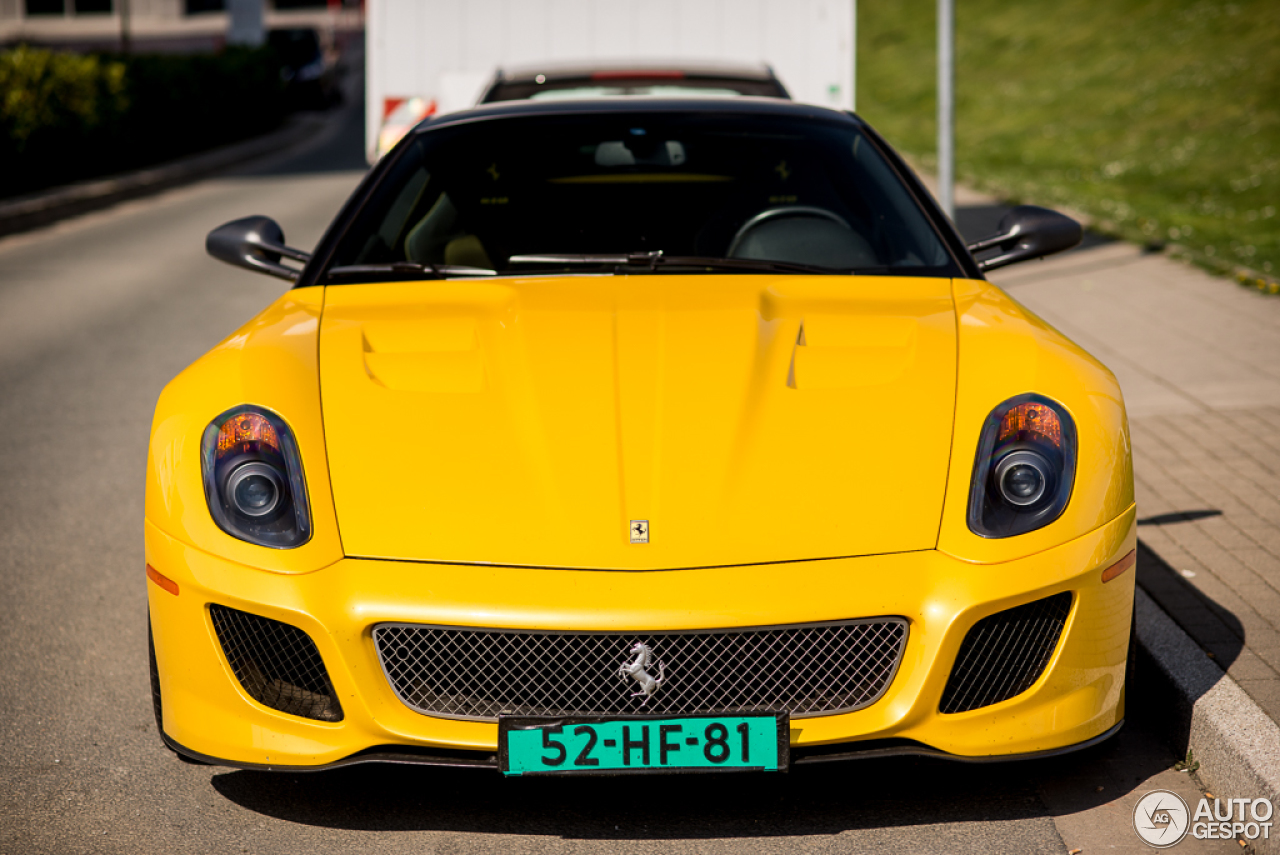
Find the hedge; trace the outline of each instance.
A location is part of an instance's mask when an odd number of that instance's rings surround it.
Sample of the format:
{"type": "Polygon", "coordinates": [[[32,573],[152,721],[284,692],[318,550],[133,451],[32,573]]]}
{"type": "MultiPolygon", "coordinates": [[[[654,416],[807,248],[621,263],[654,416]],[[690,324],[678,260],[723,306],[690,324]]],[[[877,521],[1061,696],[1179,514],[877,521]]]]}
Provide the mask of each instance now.
{"type": "Polygon", "coordinates": [[[19,45],[0,54],[0,198],[29,192],[45,187],[145,166],[263,132],[278,126],[287,111],[278,60],[268,49],[229,48],[217,54],[183,55],[72,54],[19,45]]]}

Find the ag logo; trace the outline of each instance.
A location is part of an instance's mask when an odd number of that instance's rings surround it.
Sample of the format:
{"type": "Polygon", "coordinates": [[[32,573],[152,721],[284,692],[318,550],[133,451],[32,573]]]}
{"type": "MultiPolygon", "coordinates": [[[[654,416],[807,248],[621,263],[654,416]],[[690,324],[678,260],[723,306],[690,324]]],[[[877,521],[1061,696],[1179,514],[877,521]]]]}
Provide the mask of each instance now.
{"type": "Polygon", "coordinates": [[[1144,842],[1156,848],[1168,848],[1180,842],[1187,834],[1190,822],[1190,815],[1186,804],[1180,796],[1165,790],[1155,790],[1144,795],[1135,806],[1133,820],[1135,830],[1144,842]]]}

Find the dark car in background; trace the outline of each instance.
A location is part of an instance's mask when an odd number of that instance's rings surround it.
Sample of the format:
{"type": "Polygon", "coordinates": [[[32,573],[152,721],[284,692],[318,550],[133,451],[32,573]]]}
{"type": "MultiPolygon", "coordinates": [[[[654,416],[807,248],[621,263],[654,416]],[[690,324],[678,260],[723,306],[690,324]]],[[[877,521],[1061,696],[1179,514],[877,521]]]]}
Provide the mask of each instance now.
{"type": "Polygon", "coordinates": [[[337,64],[331,50],[326,50],[318,29],[305,27],[271,29],[267,35],[267,44],[279,57],[281,64],[281,74],[291,106],[297,109],[325,109],[341,101],[341,92],[338,82],[337,64]]]}
{"type": "Polygon", "coordinates": [[[635,64],[619,65],[555,65],[533,66],[510,70],[499,69],[479,103],[532,99],[538,100],[645,95],[672,97],[749,95],[789,99],[789,93],[768,65],[701,63],[689,65],[672,63],[668,65],[635,64]]]}

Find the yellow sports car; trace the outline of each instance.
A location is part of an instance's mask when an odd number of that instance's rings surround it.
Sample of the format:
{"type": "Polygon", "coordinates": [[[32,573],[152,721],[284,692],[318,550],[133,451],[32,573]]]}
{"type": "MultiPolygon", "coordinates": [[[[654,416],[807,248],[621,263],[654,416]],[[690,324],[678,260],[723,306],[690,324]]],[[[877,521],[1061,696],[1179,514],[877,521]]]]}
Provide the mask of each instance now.
{"type": "Polygon", "coordinates": [[[1082,234],[1075,221],[1038,207],[1015,208],[989,240],[967,247],[904,163],[858,116],[780,100],[746,99],[513,102],[435,118],[418,126],[367,177],[311,254],[291,248],[266,216],[233,221],[208,235],[214,257],[294,282],[291,290],[172,381],[158,400],[148,458],[145,532],[155,717],[168,746],[196,760],[254,769],[320,769],[373,760],[487,767],[512,775],[787,769],[790,764],[897,752],[991,760],[1069,750],[1101,741],[1121,727],[1134,590],[1135,513],[1129,440],[1121,391],[1106,367],[985,280],[982,271],[1074,246],[1082,234]]]}

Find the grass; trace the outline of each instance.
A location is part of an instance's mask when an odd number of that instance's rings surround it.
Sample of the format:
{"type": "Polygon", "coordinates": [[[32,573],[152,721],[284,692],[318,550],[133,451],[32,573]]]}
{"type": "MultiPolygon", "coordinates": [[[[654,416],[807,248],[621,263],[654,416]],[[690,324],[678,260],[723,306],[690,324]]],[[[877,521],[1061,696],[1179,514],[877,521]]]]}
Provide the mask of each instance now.
{"type": "MultiPolygon", "coordinates": [[[[1280,3],[1275,0],[1023,0],[963,0],[956,4],[956,169],[960,179],[1012,200],[1072,208],[1090,215],[1104,231],[1145,243],[1173,243],[1205,266],[1222,270],[1249,269],[1280,277],[1280,3]]],[[[859,3],[858,110],[895,145],[929,168],[935,161],[936,4],[927,0],[859,3]]]]}

